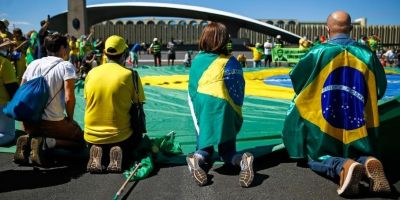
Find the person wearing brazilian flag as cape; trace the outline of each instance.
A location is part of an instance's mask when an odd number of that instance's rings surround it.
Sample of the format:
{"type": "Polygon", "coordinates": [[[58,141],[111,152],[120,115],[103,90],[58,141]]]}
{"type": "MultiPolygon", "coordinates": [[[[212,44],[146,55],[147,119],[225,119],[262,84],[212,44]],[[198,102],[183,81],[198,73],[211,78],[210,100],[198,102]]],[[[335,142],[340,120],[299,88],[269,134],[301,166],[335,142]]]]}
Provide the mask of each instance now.
{"type": "Polygon", "coordinates": [[[243,120],[241,107],[243,103],[245,82],[243,76],[243,72],[240,64],[235,57],[228,53],[227,44],[229,40],[229,36],[226,28],[223,24],[214,22],[206,26],[202,33],[199,42],[200,51],[193,61],[189,76],[189,91],[188,100],[196,131],[197,141],[197,150],[194,154],[187,157],[187,162],[191,173],[196,183],[201,186],[208,184],[207,170],[211,164],[211,158],[214,151],[213,145],[218,145],[218,152],[224,162],[228,164],[241,167],[240,177],[239,182],[242,187],[249,187],[253,181],[254,175],[252,163],[254,158],[251,153],[240,154],[236,152],[236,137],[242,125],[243,120]]]}
{"type": "Polygon", "coordinates": [[[309,167],[314,171],[329,178],[339,180],[338,194],[344,196],[358,195],[360,180],[366,175],[369,179],[370,191],[374,193],[390,192],[390,187],[385,175],[381,162],[373,156],[377,156],[377,149],[379,121],[377,102],[383,95],[386,89],[386,77],[383,69],[376,55],[367,48],[350,39],[350,32],[352,28],[350,15],[343,11],[337,11],[328,16],[326,29],[330,38],[328,43],[319,45],[311,49],[299,62],[289,74],[296,94],[288,112],[283,131],[283,140],[289,154],[293,158],[307,158],[309,167]]]}

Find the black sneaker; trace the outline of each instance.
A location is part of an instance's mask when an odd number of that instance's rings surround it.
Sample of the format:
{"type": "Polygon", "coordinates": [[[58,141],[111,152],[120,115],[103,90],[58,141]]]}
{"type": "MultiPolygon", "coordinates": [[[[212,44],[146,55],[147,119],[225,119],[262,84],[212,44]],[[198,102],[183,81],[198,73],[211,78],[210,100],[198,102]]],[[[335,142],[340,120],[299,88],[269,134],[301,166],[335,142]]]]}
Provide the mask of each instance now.
{"type": "Polygon", "coordinates": [[[92,145],[90,149],[90,158],[87,165],[87,171],[91,173],[101,173],[102,171],[102,156],[103,150],[102,152],[102,147],[96,145],[92,145]]]}
{"type": "Polygon", "coordinates": [[[186,157],[187,165],[188,163],[189,171],[191,172],[192,176],[197,184],[200,186],[203,186],[207,184],[208,183],[208,179],[207,174],[199,165],[199,158],[193,155],[190,155],[186,157]]]}
{"type": "Polygon", "coordinates": [[[248,187],[252,184],[254,177],[253,164],[254,156],[250,153],[247,152],[242,155],[242,159],[240,163],[241,169],[239,177],[239,182],[242,188],[243,187],[248,187]]]}
{"type": "Polygon", "coordinates": [[[16,146],[16,151],[14,155],[14,163],[18,164],[23,165],[29,164],[30,144],[29,146],[29,136],[27,135],[22,135],[17,139],[16,146]]]}
{"type": "Polygon", "coordinates": [[[44,144],[45,138],[43,137],[33,137],[31,141],[31,158],[32,164],[41,166],[46,165],[46,161],[44,157],[44,144]]]}
{"type": "Polygon", "coordinates": [[[107,171],[111,173],[120,173],[122,170],[121,165],[122,167],[122,150],[119,146],[115,146],[110,149],[110,160],[109,164],[107,168],[107,171]]]}

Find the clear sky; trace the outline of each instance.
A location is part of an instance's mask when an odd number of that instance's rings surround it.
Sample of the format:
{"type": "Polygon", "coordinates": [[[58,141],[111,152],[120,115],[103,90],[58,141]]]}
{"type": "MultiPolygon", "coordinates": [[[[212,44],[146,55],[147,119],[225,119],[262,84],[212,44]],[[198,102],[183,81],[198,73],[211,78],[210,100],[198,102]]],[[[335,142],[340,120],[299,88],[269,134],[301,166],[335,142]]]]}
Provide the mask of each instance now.
{"type": "MultiPolygon", "coordinates": [[[[355,19],[366,16],[368,25],[400,25],[400,0],[157,0],[137,1],[138,2],[156,2],[184,4],[211,8],[226,11],[256,19],[297,19],[301,21],[325,21],[327,16],[332,12],[336,10],[344,10],[350,13],[353,19],[355,19]]],[[[67,10],[67,0],[1,0],[0,13],[0,19],[5,18],[9,20],[11,25],[9,29],[13,30],[13,25],[20,28],[25,32],[34,29],[38,30],[40,26],[40,21],[46,18],[47,14],[52,16],[58,14],[67,10]]],[[[103,3],[126,2],[137,2],[126,0],[87,0],[87,5],[103,3]]]]}

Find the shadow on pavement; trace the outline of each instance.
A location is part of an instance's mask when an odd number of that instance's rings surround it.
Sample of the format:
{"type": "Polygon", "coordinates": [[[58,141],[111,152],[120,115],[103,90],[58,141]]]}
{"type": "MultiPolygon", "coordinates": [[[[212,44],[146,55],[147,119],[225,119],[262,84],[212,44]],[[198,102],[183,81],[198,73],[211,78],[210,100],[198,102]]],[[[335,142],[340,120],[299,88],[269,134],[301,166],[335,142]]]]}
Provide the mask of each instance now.
{"type": "Polygon", "coordinates": [[[78,163],[71,163],[67,166],[60,166],[63,164],[58,163],[56,167],[48,168],[40,168],[34,167],[30,169],[26,167],[20,170],[8,170],[0,172],[0,179],[3,183],[1,188],[0,186],[0,193],[18,190],[39,188],[55,186],[56,185],[60,185],[71,181],[71,179],[75,179],[79,177],[86,172],[85,166],[80,162],[78,163]]]}

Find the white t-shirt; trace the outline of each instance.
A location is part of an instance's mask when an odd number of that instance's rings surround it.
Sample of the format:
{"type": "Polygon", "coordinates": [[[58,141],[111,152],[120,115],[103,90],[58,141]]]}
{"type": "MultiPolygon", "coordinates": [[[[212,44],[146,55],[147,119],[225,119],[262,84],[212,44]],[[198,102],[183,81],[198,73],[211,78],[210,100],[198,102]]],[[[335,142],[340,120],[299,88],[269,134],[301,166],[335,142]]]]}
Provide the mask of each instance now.
{"type": "Polygon", "coordinates": [[[392,50],[388,50],[388,51],[384,53],[384,54],[388,61],[392,61],[393,60],[395,56],[392,50]]]}
{"type": "Polygon", "coordinates": [[[264,54],[267,55],[271,55],[272,47],[273,49],[273,44],[269,42],[265,42],[264,45],[264,54]]]}
{"type": "Polygon", "coordinates": [[[170,41],[171,42],[168,42],[167,46],[168,50],[168,54],[175,54],[175,43],[170,41]]]}
{"type": "Polygon", "coordinates": [[[71,63],[60,58],[52,56],[48,56],[34,61],[28,65],[26,70],[22,78],[27,81],[45,74],[47,71],[49,72],[44,76],[49,86],[50,92],[49,102],[54,96],[54,98],[46,108],[42,117],[43,120],[54,121],[59,121],[64,119],[65,101],[64,81],[77,78],[76,73],[75,67],[71,63]],[[47,70],[53,67],[50,71],[47,70]],[[54,64],[59,63],[56,65],[54,64]]]}

